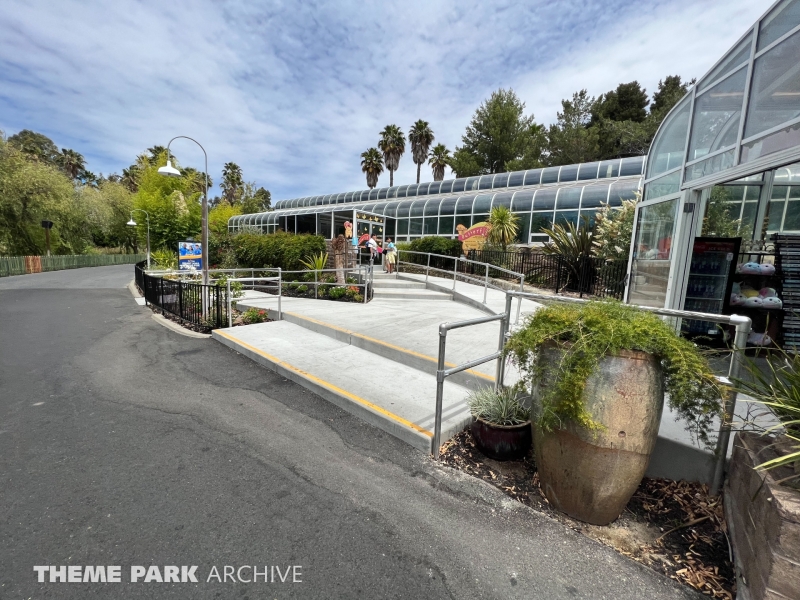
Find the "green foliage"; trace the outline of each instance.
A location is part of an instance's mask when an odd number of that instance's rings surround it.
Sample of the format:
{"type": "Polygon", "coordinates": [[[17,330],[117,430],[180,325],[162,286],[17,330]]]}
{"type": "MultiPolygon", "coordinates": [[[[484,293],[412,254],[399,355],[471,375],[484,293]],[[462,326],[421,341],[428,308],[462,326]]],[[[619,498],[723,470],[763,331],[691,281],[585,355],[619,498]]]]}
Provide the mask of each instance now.
{"type": "Polygon", "coordinates": [[[738,217],[739,203],[729,203],[728,200],[732,200],[733,189],[722,186],[714,186],[707,201],[705,214],[702,229],[702,236],[721,237],[737,237],[741,236],[742,222],[738,217]]]}
{"type": "Polygon", "coordinates": [[[557,123],[549,127],[548,138],[549,163],[553,165],[562,165],[594,161],[599,155],[599,136],[596,128],[589,127],[592,116],[592,110],[595,103],[595,98],[589,96],[585,89],[573,94],[572,100],[562,100],[562,111],[557,114],[557,123]]]}
{"type": "Polygon", "coordinates": [[[670,325],[656,316],[631,306],[612,301],[603,301],[577,305],[554,304],[538,310],[526,320],[525,326],[512,335],[504,352],[513,355],[527,381],[540,386],[542,406],[540,425],[546,429],[557,428],[570,421],[591,429],[597,429],[600,425],[592,421],[585,404],[585,390],[587,379],[596,372],[600,360],[605,356],[625,350],[637,350],[651,354],[661,361],[670,405],[698,438],[708,446],[708,434],[714,418],[720,415],[723,390],[717,382],[706,359],[694,344],[678,335],[670,325]],[[565,352],[559,364],[544,367],[537,359],[542,348],[548,344],[555,344],[565,352]]]}
{"type": "MultiPolygon", "coordinates": [[[[242,281],[230,281],[231,298],[240,298],[244,296],[244,286],[242,281]]],[[[214,280],[214,284],[219,287],[227,288],[227,281],[233,277],[227,274],[221,274],[214,280]]]]}
{"type": "Polygon", "coordinates": [[[296,235],[283,232],[278,232],[271,234],[243,233],[233,236],[232,243],[239,267],[254,268],[271,267],[291,271],[303,269],[302,260],[309,256],[320,253],[324,253],[326,249],[325,239],[320,236],[305,234],[296,235]]]}
{"type": "Polygon", "coordinates": [[[297,286],[297,292],[300,293],[307,293],[309,290],[309,286],[304,284],[297,286]]]}
{"type": "Polygon", "coordinates": [[[497,391],[490,387],[485,387],[480,389],[471,391],[467,398],[467,403],[474,418],[482,420],[492,425],[507,426],[522,424],[530,420],[530,410],[524,406],[516,387],[509,388],[505,387],[497,391]]]}
{"type": "Polygon", "coordinates": [[[552,255],[560,255],[570,260],[576,260],[584,256],[590,256],[593,248],[593,233],[584,219],[578,228],[570,221],[565,226],[558,224],[549,229],[542,229],[542,232],[548,235],[551,239],[543,246],[542,253],[552,255]]]}
{"type": "Polygon", "coordinates": [[[542,152],[546,142],[543,128],[535,123],[533,116],[524,116],[525,103],[521,101],[514,91],[501,88],[491,94],[490,98],[484,101],[476,111],[462,138],[462,147],[457,147],[450,165],[459,177],[488,173],[497,173],[506,171],[510,162],[523,160],[532,166],[541,166],[542,152]]]}
{"type": "Polygon", "coordinates": [[[333,287],[328,290],[328,297],[332,299],[336,300],[340,299],[346,295],[347,290],[343,287],[333,287]]]}
{"type": "Polygon", "coordinates": [[[312,271],[320,272],[326,268],[328,261],[328,253],[319,252],[312,255],[308,258],[301,260],[301,263],[307,270],[312,271]]]}
{"type": "Polygon", "coordinates": [[[444,178],[445,170],[451,163],[452,157],[448,148],[444,144],[439,143],[430,151],[428,163],[431,167],[434,181],[442,181],[444,178]]]}
{"type": "Polygon", "coordinates": [[[412,126],[409,131],[408,138],[411,145],[413,162],[417,165],[417,176],[416,183],[420,183],[420,175],[421,165],[426,161],[430,147],[435,138],[434,134],[430,127],[428,122],[419,118],[412,126]]]}
{"type": "Polygon", "coordinates": [[[367,185],[371,189],[377,185],[378,179],[384,168],[383,157],[377,148],[373,147],[360,154],[362,159],[361,164],[362,171],[366,174],[367,185]]]}
{"type": "Polygon", "coordinates": [[[512,243],[516,240],[519,229],[519,217],[510,211],[507,207],[501,206],[497,206],[492,209],[489,218],[489,223],[491,227],[489,234],[489,242],[500,246],[501,250],[505,251],[508,245],[512,243]]]}
{"type": "Polygon", "coordinates": [[[641,198],[641,194],[637,191],[635,200],[623,200],[621,208],[613,208],[606,204],[599,210],[595,217],[595,226],[592,241],[594,248],[595,255],[608,260],[620,260],[628,258],[633,231],[633,224],[636,207],[641,198]]]}
{"type": "Polygon", "coordinates": [[[242,214],[250,214],[264,212],[271,210],[271,193],[263,187],[255,188],[255,184],[249,182],[244,184],[242,199],[240,203],[242,214]]]}
{"type": "Polygon", "coordinates": [[[352,296],[353,301],[357,303],[363,303],[364,301],[364,297],[361,293],[357,293],[352,296]]]}
{"type": "Polygon", "coordinates": [[[242,318],[242,322],[246,324],[253,324],[265,322],[269,320],[268,311],[252,307],[243,312],[241,316],[242,318]]]}
{"type": "Polygon", "coordinates": [[[42,134],[25,129],[8,138],[8,142],[21,152],[35,161],[53,166],[57,165],[60,154],[56,145],[50,138],[42,134]]]}
{"type": "Polygon", "coordinates": [[[174,270],[178,268],[178,257],[177,253],[165,247],[164,247],[151,251],[151,263],[155,268],[165,270],[174,270]]]}
{"type": "MultiPolygon", "coordinates": [[[[400,251],[406,249],[417,252],[421,252],[451,256],[458,256],[462,253],[461,242],[458,240],[435,236],[430,236],[416,239],[407,244],[407,247],[398,248],[400,251]]],[[[413,254],[409,258],[413,263],[413,254]]]]}
{"type": "Polygon", "coordinates": [[[224,164],[222,174],[222,182],[219,184],[223,194],[223,199],[232,205],[236,204],[241,201],[243,192],[243,180],[241,167],[231,161],[224,164]]]}
{"type": "Polygon", "coordinates": [[[405,151],[405,138],[401,129],[396,125],[392,124],[385,127],[381,132],[378,147],[383,154],[383,158],[386,168],[390,173],[390,187],[394,185],[393,180],[393,175],[399,165],[399,161],[405,151]]]}

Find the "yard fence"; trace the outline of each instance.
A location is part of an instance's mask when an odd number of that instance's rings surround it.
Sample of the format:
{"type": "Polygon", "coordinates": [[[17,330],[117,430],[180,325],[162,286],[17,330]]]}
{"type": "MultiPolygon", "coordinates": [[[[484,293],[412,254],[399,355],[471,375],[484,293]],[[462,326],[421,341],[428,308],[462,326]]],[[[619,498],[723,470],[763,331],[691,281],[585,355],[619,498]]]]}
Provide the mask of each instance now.
{"type": "Polygon", "coordinates": [[[0,277],[78,268],[130,264],[140,262],[147,257],[143,254],[99,254],[95,255],[62,255],[40,256],[0,256],[0,277]]]}
{"type": "Polygon", "coordinates": [[[169,313],[182,321],[204,328],[219,328],[228,326],[228,307],[227,288],[220,285],[210,285],[173,279],[166,279],[162,276],[150,276],[145,271],[145,260],[135,265],[135,281],[147,303],[160,309],[163,314],[169,313]]]}
{"type": "MultiPolygon", "coordinates": [[[[473,250],[469,252],[468,259],[494,265],[514,272],[523,273],[527,284],[544,289],[551,289],[556,293],[568,292],[599,298],[623,299],[627,275],[627,260],[619,260],[611,261],[600,258],[587,256],[572,258],[561,255],[553,255],[534,253],[473,250]]],[[[470,267],[467,263],[464,267],[469,271],[470,267]]],[[[497,275],[502,278],[502,272],[497,275]]]]}

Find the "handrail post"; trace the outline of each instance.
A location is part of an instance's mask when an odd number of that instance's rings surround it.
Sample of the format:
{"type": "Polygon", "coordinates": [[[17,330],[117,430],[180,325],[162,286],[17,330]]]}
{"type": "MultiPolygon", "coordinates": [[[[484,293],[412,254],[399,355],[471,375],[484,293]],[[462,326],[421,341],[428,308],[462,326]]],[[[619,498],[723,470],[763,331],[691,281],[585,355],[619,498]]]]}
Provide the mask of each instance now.
{"type": "MultiPolygon", "coordinates": [[[[517,310],[515,323],[516,325],[519,321],[521,309],[522,296],[518,296],[517,310]]],[[[524,293],[524,275],[522,275],[520,279],[520,293],[524,293]]],[[[510,309],[509,312],[510,315],[510,309]]]]}
{"type": "Polygon", "coordinates": [[[437,379],[436,396],[435,419],[432,454],[435,460],[439,460],[443,404],[443,390],[445,378],[445,361],[446,341],[447,331],[446,324],[439,325],[439,350],[437,366],[437,379]]]}
{"type": "Polygon", "coordinates": [[[314,293],[315,299],[318,299],[318,279],[317,272],[318,271],[314,270],[314,293]]]}
{"type": "Polygon", "coordinates": [[[227,282],[227,303],[228,321],[228,325],[230,329],[232,326],[232,311],[231,292],[230,279],[227,279],[226,284],[227,282]]]}
{"type": "Polygon", "coordinates": [[[458,268],[458,262],[459,258],[457,255],[454,260],[454,271],[453,282],[453,286],[452,290],[455,291],[456,287],[457,272],[458,268]]]}
{"type": "Polygon", "coordinates": [[[485,272],[484,291],[483,304],[486,305],[487,301],[487,295],[489,275],[489,266],[487,262],[485,265],[485,272]]]}
{"type": "Polygon", "coordinates": [[[426,275],[425,280],[427,284],[429,272],[430,267],[430,263],[431,255],[429,252],[427,255],[426,275]]]}
{"type": "Polygon", "coordinates": [[[282,320],[282,272],[280,267],[278,267],[278,314],[279,320],[282,320]]]}
{"type": "MultiPolygon", "coordinates": [[[[511,311],[511,305],[513,299],[511,295],[506,294],[505,307],[505,315],[500,324],[500,333],[498,347],[498,351],[502,352],[505,346],[505,339],[509,327],[511,311]]],[[[502,356],[497,359],[498,363],[496,368],[495,381],[495,390],[499,390],[504,386],[505,365],[505,361],[502,356]]]]}
{"type": "MultiPolygon", "coordinates": [[[[718,439],[715,451],[715,466],[710,493],[711,497],[718,495],[724,479],[724,470],[729,442],[731,425],[734,414],[737,398],[737,393],[733,387],[725,398],[724,414],[720,426],[718,439]]],[[[730,319],[736,323],[734,346],[729,369],[728,379],[735,385],[735,380],[739,377],[742,358],[746,348],[747,338],[750,332],[752,323],[750,318],[732,314],[730,319]]]]}

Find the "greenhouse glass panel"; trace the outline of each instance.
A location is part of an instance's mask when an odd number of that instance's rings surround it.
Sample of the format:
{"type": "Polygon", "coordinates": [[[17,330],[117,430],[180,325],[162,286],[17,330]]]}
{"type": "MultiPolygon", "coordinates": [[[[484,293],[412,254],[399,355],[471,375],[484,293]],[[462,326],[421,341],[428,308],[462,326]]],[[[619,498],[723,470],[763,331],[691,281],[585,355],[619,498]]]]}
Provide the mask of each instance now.
{"type": "Polygon", "coordinates": [[[607,184],[596,185],[586,186],[584,189],[581,201],[581,208],[598,208],[607,202],[609,189],[611,187],[607,184]]]}
{"type": "Polygon", "coordinates": [[[677,193],[680,191],[680,185],[681,181],[680,171],[666,175],[645,185],[645,189],[644,200],[649,200],[677,193]]]}
{"type": "Polygon", "coordinates": [[[429,182],[426,182],[418,184],[417,195],[417,196],[421,196],[426,195],[430,192],[428,192],[430,183],[429,182]]]}
{"type": "Polygon", "coordinates": [[[553,214],[552,210],[547,212],[536,212],[532,213],[531,218],[530,233],[533,234],[541,233],[542,230],[551,228],[553,224],[553,214]]]}
{"type": "Polygon", "coordinates": [[[389,187],[387,194],[387,199],[392,199],[397,197],[397,191],[399,187],[400,186],[389,187]]]}
{"type": "Polygon", "coordinates": [[[788,186],[774,186],[768,207],[767,226],[767,232],[779,232],[782,228],[783,215],[789,188],[788,186]]]}
{"type": "Polygon", "coordinates": [[[492,199],[494,194],[481,194],[476,197],[473,208],[473,213],[488,213],[491,207],[492,199]]]}
{"type": "Polygon", "coordinates": [[[343,202],[352,202],[353,200],[354,194],[357,192],[349,192],[345,194],[345,197],[343,202]]]}
{"type": "Polygon", "coordinates": [[[456,209],[456,215],[466,214],[470,214],[472,211],[472,207],[474,196],[463,196],[458,199],[456,209]]]}
{"type": "Polygon", "coordinates": [[[429,187],[428,190],[428,194],[431,195],[440,193],[441,183],[443,182],[439,181],[437,182],[431,182],[429,187]]]}
{"type": "Polygon", "coordinates": [[[385,205],[384,214],[386,217],[395,217],[396,215],[397,208],[399,204],[398,202],[391,202],[385,205]]]}
{"type": "Polygon", "coordinates": [[[438,217],[425,217],[424,220],[424,235],[437,235],[438,221],[438,217]]]}
{"type": "Polygon", "coordinates": [[[578,225],[579,211],[557,211],[555,214],[555,225],[560,225],[565,228],[569,223],[577,227],[578,225]]]}
{"type": "Polygon", "coordinates": [[[452,193],[454,180],[445,180],[441,182],[441,186],[440,193],[452,193]]]}
{"type": "Polygon", "coordinates": [[[399,187],[397,191],[397,198],[405,198],[408,185],[399,186],[399,187]]]}
{"type": "Polygon", "coordinates": [[[783,231],[796,231],[800,230],[800,187],[796,186],[791,186],[784,217],[783,228],[782,226],[783,231]]]}
{"type": "Polygon", "coordinates": [[[620,172],[620,177],[626,176],[641,175],[643,171],[645,156],[636,156],[621,159],[620,172]]]}
{"type": "Polygon", "coordinates": [[[738,71],[696,98],[695,102],[687,161],[692,161],[700,158],[709,153],[736,144],[747,71],[745,67],[738,71]]]}
{"type": "Polygon", "coordinates": [[[486,190],[492,188],[492,182],[494,178],[493,174],[481,176],[479,181],[478,188],[480,190],[486,190]]]}
{"type": "Polygon", "coordinates": [[[600,164],[599,162],[591,162],[589,163],[584,163],[580,165],[578,176],[578,180],[580,181],[592,179],[596,179],[598,171],[600,164]]]}
{"type": "Polygon", "coordinates": [[[454,217],[451,216],[447,217],[439,217],[439,235],[453,235],[454,231],[454,217]]]}
{"type": "Polygon", "coordinates": [[[440,215],[450,216],[455,214],[455,208],[457,199],[453,197],[449,197],[444,199],[443,199],[440,205],[440,215]]]}
{"type": "Polygon", "coordinates": [[[726,74],[731,72],[749,60],[752,42],[752,33],[750,33],[733,49],[723,61],[706,76],[701,80],[697,87],[698,91],[702,92],[711,84],[726,74]]]}
{"type": "Polygon", "coordinates": [[[418,195],[417,193],[419,186],[416,184],[409,184],[406,189],[406,197],[415,197],[418,195]]]}
{"type": "Polygon", "coordinates": [[[500,173],[495,176],[492,184],[492,188],[495,189],[499,188],[506,187],[508,183],[509,173],[500,173]]]}
{"type": "Polygon", "coordinates": [[[424,207],[427,200],[418,200],[413,203],[411,210],[410,216],[414,217],[423,215],[424,207]]]}
{"type": "Polygon", "coordinates": [[[518,233],[518,238],[521,243],[525,244],[529,243],[530,237],[530,233],[531,213],[523,213],[521,214],[517,214],[518,220],[519,218],[518,225],[519,228],[518,233]]]}
{"type": "Polygon", "coordinates": [[[619,172],[620,160],[618,159],[601,161],[598,170],[598,179],[609,178],[613,178],[619,176],[619,172]]]}
{"type": "Polygon", "coordinates": [[[468,229],[471,225],[471,215],[457,215],[455,218],[455,223],[456,233],[458,233],[459,226],[463,227],[464,229],[468,229]]]}
{"type": "Polygon", "coordinates": [[[775,184],[796,184],[800,183],[800,163],[797,163],[777,169],[774,174],[774,180],[775,184]]]}
{"type": "Polygon", "coordinates": [[[579,223],[582,224],[585,222],[590,229],[594,227],[596,216],[599,211],[591,209],[589,210],[581,210],[579,217],[579,223]]]}
{"type": "MultiPolygon", "coordinates": [[[[689,118],[691,96],[687,96],[679,106],[670,113],[662,124],[652,144],[648,155],[647,178],[652,178],[671,169],[682,165],[685,148],[689,118]]],[[[603,164],[599,172],[603,173],[603,164]]]]}
{"type": "Polygon", "coordinates": [[[369,204],[358,207],[357,210],[359,212],[363,211],[364,212],[373,212],[374,206],[376,205],[372,204],[369,204]]]}
{"type": "Polygon", "coordinates": [[[478,184],[480,177],[470,177],[466,179],[465,187],[465,191],[474,191],[478,189],[478,184]]]}
{"type": "Polygon", "coordinates": [[[380,188],[378,194],[378,200],[383,200],[387,198],[387,196],[388,188],[380,188]]]}
{"type": "Polygon", "coordinates": [[[404,236],[408,234],[409,224],[408,219],[399,219],[396,221],[397,231],[397,235],[402,235],[404,236]]]}
{"type": "Polygon", "coordinates": [[[561,167],[551,167],[543,170],[542,177],[541,183],[543,184],[556,183],[558,180],[558,174],[561,167]]]}
{"type": "Polygon", "coordinates": [[[524,172],[524,180],[523,185],[527,186],[530,185],[539,185],[541,181],[541,176],[544,169],[532,169],[524,172]]]}
{"type": "Polygon", "coordinates": [[[423,220],[420,218],[416,218],[414,219],[410,219],[409,224],[409,235],[421,235],[423,230],[423,220]]]}
{"type": "Polygon", "coordinates": [[[757,50],[759,51],[765,48],[800,24],[800,1],[796,0],[784,0],[771,11],[761,22],[759,28],[759,35],[757,45],[757,50]]]}
{"type": "Polygon", "coordinates": [[[638,181],[619,181],[612,184],[609,196],[609,198],[617,201],[621,201],[621,199],[628,200],[634,200],[639,187],[638,181]]]}
{"type": "Polygon", "coordinates": [[[456,179],[453,181],[452,192],[454,193],[459,192],[463,192],[465,187],[466,179],[460,178],[461,179],[456,179]]]}
{"type": "Polygon", "coordinates": [[[534,210],[554,210],[557,190],[558,189],[548,188],[537,190],[534,199],[534,210]]]}
{"type": "Polygon", "coordinates": [[[471,223],[472,225],[473,226],[477,224],[488,222],[489,218],[489,214],[475,214],[477,215],[473,215],[471,223]]]}
{"type": "MultiPolygon", "coordinates": [[[[375,188],[370,191],[368,198],[370,200],[375,200],[377,199],[379,190],[375,188]]],[[[364,200],[363,195],[362,196],[362,200],[364,200]]]]}
{"type": "Polygon", "coordinates": [[[397,218],[401,218],[408,217],[410,212],[411,205],[413,204],[413,201],[404,201],[399,204],[397,210],[397,218]]]}
{"type": "Polygon", "coordinates": [[[517,171],[515,172],[511,172],[509,176],[508,183],[508,187],[514,187],[523,185],[524,180],[525,176],[525,171],[517,171]]]}
{"type": "Polygon", "coordinates": [[[503,192],[497,193],[494,197],[492,204],[492,209],[499,206],[502,206],[510,209],[512,199],[514,192],[507,191],[503,192]]]}
{"type": "Polygon", "coordinates": [[[335,203],[342,203],[345,201],[346,193],[340,193],[336,196],[336,200],[335,203]]]}
{"type": "Polygon", "coordinates": [[[533,200],[534,190],[529,191],[525,190],[515,192],[512,201],[511,209],[515,212],[531,212],[533,205],[533,200]]]}
{"type": "Polygon", "coordinates": [[[685,180],[690,181],[714,173],[724,170],[733,166],[735,154],[735,149],[730,150],[716,155],[710,158],[693,164],[686,168],[685,180]]]}
{"type": "Polygon", "coordinates": [[[800,32],[797,32],[755,60],[744,137],[747,138],[800,116],[800,61],[800,32]]]}
{"type": "Polygon", "coordinates": [[[441,198],[432,198],[427,201],[424,210],[424,216],[434,216],[439,214],[439,207],[442,200],[441,198]]]}
{"type": "Polygon", "coordinates": [[[571,209],[576,209],[580,207],[580,200],[582,189],[582,187],[559,188],[556,204],[556,210],[571,209]]]}
{"type": "Polygon", "coordinates": [[[559,174],[559,182],[572,182],[577,180],[579,165],[566,165],[561,167],[559,174]]]}

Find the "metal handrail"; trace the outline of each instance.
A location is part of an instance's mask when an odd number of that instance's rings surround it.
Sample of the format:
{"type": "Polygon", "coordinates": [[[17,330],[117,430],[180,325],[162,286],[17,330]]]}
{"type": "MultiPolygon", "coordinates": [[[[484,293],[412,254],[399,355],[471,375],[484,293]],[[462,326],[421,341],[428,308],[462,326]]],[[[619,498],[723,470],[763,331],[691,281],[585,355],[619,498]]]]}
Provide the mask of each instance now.
{"type": "MultiPolygon", "coordinates": [[[[749,317],[738,315],[724,315],[682,310],[632,305],[637,308],[657,315],[682,319],[699,320],[735,326],[734,348],[731,355],[727,379],[729,383],[739,377],[742,359],[752,325],[752,321],[749,317]]],[[[738,394],[734,388],[730,387],[730,392],[724,400],[724,414],[721,421],[715,453],[715,464],[710,493],[713,497],[718,495],[723,480],[725,463],[730,436],[730,424],[733,419],[738,394]]],[[[520,292],[507,292],[506,309],[506,317],[510,317],[511,299],[514,297],[553,302],[580,303],[586,303],[592,301],[587,299],[559,297],[536,293],[520,292]]],[[[501,380],[498,385],[503,385],[501,380]]]]}
{"type": "MultiPolygon", "coordinates": [[[[477,265],[484,267],[485,273],[482,283],[484,288],[483,305],[487,305],[487,295],[489,287],[499,291],[507,292],[507,290],[499,286],[489,283],[490,279],[489,274],[490,269],[506,273],[520,279],[519,288],[520,293],[524,290],[525,274],[517,272],[494,265],[466,258],[462,256],[452,256],[408,250],[398,250],[397,265],[395,272],[396,278],[399,276],[401,264],[417,266],[425,269],[425,280],[427,284],[430,270],[450,274],[449,270],[430,266],[431,258],[454,260],[452,292],[456,290],[456,283],[459,275],[458,270],[459,262],[477,265]],[[400,252],[428,257],[425,265],[400,260],[400,252]]],[[[461,272],[461,278],[480,283],[481,280],[461,272]]],[[[518,322],[521,311],[521,297],[517,306],[516,321],[518,322]]]]}

